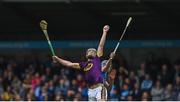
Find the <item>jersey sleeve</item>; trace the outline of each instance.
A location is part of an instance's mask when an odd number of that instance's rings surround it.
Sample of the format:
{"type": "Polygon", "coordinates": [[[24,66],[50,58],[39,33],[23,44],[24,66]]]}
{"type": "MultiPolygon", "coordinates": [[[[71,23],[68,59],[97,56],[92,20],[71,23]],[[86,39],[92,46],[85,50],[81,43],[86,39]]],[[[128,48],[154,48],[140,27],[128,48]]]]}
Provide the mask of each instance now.
{"type": "Polygon", "coordinates": [[[81,70],[86,72],[90,70],[93,66],[93,63],[84,62],[80,62],[82,63],[79,63],[80,69],[81,70]]]}
{"type": "Polygon", "coordinates": [[[85,62],[81,62],[79,63],[80,69],[81,70],[82,70],[86,67],[87,63],[85,62]]]}

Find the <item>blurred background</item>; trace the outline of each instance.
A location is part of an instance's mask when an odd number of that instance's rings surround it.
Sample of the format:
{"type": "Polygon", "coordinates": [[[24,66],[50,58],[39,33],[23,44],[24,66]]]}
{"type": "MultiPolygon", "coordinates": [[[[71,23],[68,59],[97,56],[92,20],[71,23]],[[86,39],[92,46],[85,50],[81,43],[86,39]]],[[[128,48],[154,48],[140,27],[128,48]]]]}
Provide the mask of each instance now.
{"type": "Polygon", "coordinates": [[[108,58],[110,53],[114,48],[119,39],[129,17],[131,16],[133,19],[126,33],[113,61],[113,67],[117,72],[115,83],[111,91],[108,92],[108,100],[158,100],[180,100],[180,53],[179,55],[180,49],[180,1],[178,0],[1,0],[0,3],[0,65],[0,100],[37,100],[41,101],[46,100],[63,100],[70,101],[87,100],[87,86],[83,78],[83,74],[81,72],[70,69],[60,65],[52,63],[51,54],[46,39],[39,26],[39,22],[44,18],[48,23],[48,32],[54,48],[57,55],[62,57],[65,59],[77,62],[85,60],[85,52],[88,47],[97,47],[102,33],[102,29],[105,24],[107,24],[111,27],[107,38],[103,60],[108,58]]]}

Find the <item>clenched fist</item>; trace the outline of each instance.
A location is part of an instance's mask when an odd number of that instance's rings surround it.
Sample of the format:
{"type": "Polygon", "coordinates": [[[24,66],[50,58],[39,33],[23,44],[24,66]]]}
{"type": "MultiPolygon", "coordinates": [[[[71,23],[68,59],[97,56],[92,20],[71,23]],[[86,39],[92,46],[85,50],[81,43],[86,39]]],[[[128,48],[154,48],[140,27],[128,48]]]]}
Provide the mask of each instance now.
{"type": "Polygon", "coordinates": [[[52,56],[53,62],[56,63],[57,63],[58,59],[58,57],[56,56],[52,56]]]}
{"type": "Polygon", "coordinates": [[[110,26],[109,25],[105,25],[103,29],[103,32],[108,32],[110,28],[110,26]]]}

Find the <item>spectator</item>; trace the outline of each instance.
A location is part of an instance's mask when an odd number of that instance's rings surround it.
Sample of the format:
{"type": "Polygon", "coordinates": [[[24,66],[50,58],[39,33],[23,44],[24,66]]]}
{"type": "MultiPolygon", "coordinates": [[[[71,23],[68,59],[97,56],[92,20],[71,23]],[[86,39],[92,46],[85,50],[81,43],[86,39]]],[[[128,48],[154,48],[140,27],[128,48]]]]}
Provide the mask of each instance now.
{"type": "MultiPolygon", "coordinates": [[[[81,95],[84,101],[87,100],[88,100],[88,88],[87,87],[83,87],[81,90],[81,95]]],[[[85,81],[84,84],[86,84],[85,81]]]]}
{"type": "Polygon", "coordinates": [[[174,70],[175,74],[174,72],[174,78],[177,78],[175,77],[180,76],[180,60],[177,60],[174,65],[174,70]]]}
{"type": "Polygon", "coordinates": [[[83,87],[84,80],[83,79],[81,74],[78,74],[76,79],[77,81],[77,85],[81,87],[83,87]]]}
{"type": "Polygon", "coordinates": [[[41,90],[42,86],[40,80],[38,80],[35,88],[34,89],[34,93],[36,100],[40,101],[38,100],[40,100],[41,90]]]}
{"type": "Polygon", "coordinates": [[[40,78],[39,73],[35,73],[35,76],[32,76],[32,78],[31,82],[32,88],[34,88],[38,85],[37,84],[40,80],[40,78]]]}
{"type": "Polygon", "coordinates": [[[140,77],[144,77],[146,72],[146,63],[144,62],[143,61],[140,65],[140,69],[138,71],[138,76],[140,77]]]}
{"type": "Polygon", "coordinates": [[[55,95],[55,99],[53,100],[58,101],[64,101],[63,95],[60,93],[56,93],[55,95]]]}
{"type": "Polygon", "coordinates": [[[162,99],[162,95],[164,90],[161,86],[161,82],[158,80],[157,80],[155,85],[152,89],[151,91],[152,101],[161,101],[162,99]]]}
{"type": "Polygon", "coordinates": [[[172,84],[168,84],[166,88],[163,93],[163,100],[168,101],[172,101],[176,100],[176,96],[174,91],[173,90],[173,85],[172,84]]]}
{"type": "Polygon", "coordinates": [[[124,83],[122,83],[128,85],[129,89],[131,88],[130,85],[130,81],[129,77],[127,77],[124,79],[124,83]]]}
{"type": "Polygon", "coordinates": [[[54,80],[50,80],[48,83],[48,100],[53,100],[54,95],[55,91],[55,87],[53,81],[54,80]]]}
{"type": "Polygon", "coordinates": [[[123,82],[125,78],[127,78],[129,73],[128,70],[127,70],[122,66],[120,66],[119,71],[118,75],[117,73],[118,76],[115,82],[116,84],[119,84],[117,85],[119,89],[122,87],[124,82],[123,82]],[[117,82],[118,83],[116,83],[116,82],[117,82]]]}
{"type": "Polygon", "coordinates": [[[13,79],[12,83],[11,84],[13,85],[10,85],[14,88],[12,89],[15,90],[17,92],[19,92],[19,90],[21,87],[21,82],[16,75],[13,79]]]}
{"type": "Polygon", "coordinates": [[[43,74],[40,79],[41,79],[41,82],[44,83],[48,81],[47,76],[44,74],[43,74]]]}
{"type": "Polygon", "coordinates": [[[26,99],[28,101],[35,101],[35,99],[33,95],[29,93],[28,92],[26,99]]]}
{"type": "Polygon", "coordinates": [[[146,91],[145,90],[142,94],[141,101],[151,101],[151,98],[148,92],[146,91]]]}
{"type": "Polygon", "coordinates": [[[70,86],[70,81],[65,74],[63,77],[64,78],[64,82],[65,86],[69,88],[70,86]]]}
{"type": "Polygon", "coordinates": [[[151,77],[147,74],[145,74],[145,78],[142,82],[141,87],[142,91],[146,91],[150,92],[151,88],[152,88],[153,82],[150,78],[151,77]]]}
{"type": "Polygon", "coordinates": [[[51,79],[53,75],[52,76],[51,68],[50,67],[46,67],[45,69],[45,73],[47,77],[48,81],[49,80],[51,79]]]}
{"type": "Polygon", "coordinates": [[[64,96],[67,92],[68,88],[69,87],[65,85],[65,80],[63,79],[59,79],[59,83],[55,88],[55,93],[58,93],[59,92],[63,94],[64,96]]]}
{"type": "Polygon", "coordinates": [[[74,101],[81,101],[82,99],[81,93],[79,92],[77,93],[76,94],[73,100],[74,101]]]}
{"type": "Polygon", "coordinates": [[[176,76],[174,89],[175,95],[175,101],[179,101],[180,99],[180,76],[176,76]]]}
{"type": "Polygon", "coordinates": [[[0,95],[2,95],[4,91],[3,84],[3,77],[0,76],[0,95]]]}
{"type": "Polygon", "coordinates": [[[140,84],[139,83],[139,79],[136,75],[134,71],[130,71],[130,76],[129,74],[130,82],[130,87],[131,89],[135,86],[132,86],[136,83],[140,84]]]}
{"type": "Polygon", "coordinates": [[[171,76],[171,73],[168,69],[168,68],[167,64],[163,64],[161,67],[161,71],[159,75],[160,75],[160,77],[162,84],[164,87],[169,83],[170,83],[172,79],[171,78],[172,74],[171,76]]]}
{"type": "Polygon", "coordinates": [[[121,74],[123,78],[128,77],[129,72],[128,71],[125,67],[121,66],[120,66],[119,70],[120,76],[121,74]]]}
{"type": "Polygon", "coordinates": [[[139,85],[140,84],[136,83],[135,82],[134,87],[132,91],[132,95],[134,100],[136,101],[140,101],[141,93],[141,89],[140,91],[139,85]]]}
{"type": "MultiPolygon", "coordinates": [[[[53,77],[53,79],[52,79],[55,86],[58,84],[59,76],[55,74],[53,77]]],[[[68,79],[67,78],[67,80],[68,80],[68,79]]]]}
{"type": "Polygon", "coordinates": [[[42,91],[40,97],[40,101],[48,101],[48,86],[47,88],[48,83],[42,87],[42,91]]]}
{"type": "Polygon", "coordinates": [[[13,100],[13,94],[11,90],[12,90],[10,86],[7,86],[7,87],[3,94],[2,95],[3,98],[2,99],[6,101],[10,101],[13,100]]]}
{"type": "Polygon", "coordinates": [[[31,74],[27,74],[24,80],[23,86],[27,89],[31,88],[32,87],[31,82],[32,75],[31,74]]]}
{"type": "Polygon", "coordinates": [[[14,96],[14,100],[17,101],[23,101],[20,96],[21,95],[17,94],[14,96]]]}
{"type": "Polygon", "coordinates": [[[70,89],[75,91],[76,93],[78,91],[78,87],[77,80],[73,79],[71,82],[71,83],[70,87],[71,85],[70,89]]]}
{"type": "Polygon", "coordinates": [[[74,99],[75,95],[75,91],[73,90],[68,90],[67,93],[66,101],[69,101],[74,99]]]}
{"type": "Polygon", "coordinates": [[[111,90],[109,94],[110,101],[118,101],[119,96],[118,95],[118,90],[116,86],[114,85],[113,85],[111,90]]]}
{"type": "Polygon", "coordinates": [[[126,84],[124,84],[122,89],[120,93],[120,100],[127,101],[127,99],[130,94],[129,86],[126,84]]]}
{"type": "Polygon", "coordinates": [[[127,97],[127,101],[133,101],[133,96],[128,95],[130,96],[127,97]]]}

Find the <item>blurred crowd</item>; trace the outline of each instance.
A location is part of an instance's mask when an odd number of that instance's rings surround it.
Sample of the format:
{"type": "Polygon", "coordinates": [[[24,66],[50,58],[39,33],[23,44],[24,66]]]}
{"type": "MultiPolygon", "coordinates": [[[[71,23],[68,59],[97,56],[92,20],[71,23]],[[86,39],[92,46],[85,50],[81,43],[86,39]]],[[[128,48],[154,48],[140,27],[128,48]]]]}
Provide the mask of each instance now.
{"type": "MultiPolygon", "coordinates": [[[[54,64],[50,58],[43,62],[36,60],[26,62],[26,60],[19,62],[10,58],[0,57],[0,100],[9,101],[13,100],[18,101],[22,100],[31,101],[35,100],[38,101],[46,101],[50,100],[61,101],[77,101],[88,100],[87,91],[88,91],[86,83],[84,80],[83,73],[79,71],[73,70],[75,69],[66,68],[58,64],[54,64]]],[[[175,101],[180,100],[180,60],[177,60],[174,62],[169,61],[169,59],[149,59],[145,60],[133,67],[127,63],[129,61],[121,60],[120,61],[117,57],[113,62],[113,68],[116,69],[117,73],[114,84],[111,91],[108,92],[108,100],[113,101],[118,101],[122,100],[128,101],[136,100],[162,101],[160,100],[175,101]]]]}

